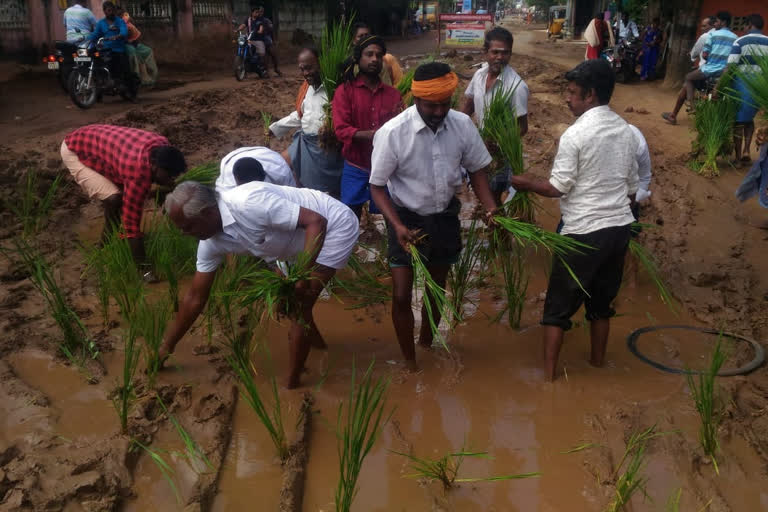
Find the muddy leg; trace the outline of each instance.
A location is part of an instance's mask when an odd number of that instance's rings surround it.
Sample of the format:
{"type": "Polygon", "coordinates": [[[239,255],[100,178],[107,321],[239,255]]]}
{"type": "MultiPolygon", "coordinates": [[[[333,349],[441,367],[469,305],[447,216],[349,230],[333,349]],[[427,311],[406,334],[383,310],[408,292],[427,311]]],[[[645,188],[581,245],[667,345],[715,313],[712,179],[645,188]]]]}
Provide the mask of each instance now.
{"type": "Polygon", "coordinates": [[[414,331],[414,317],[411,307],[413,279],[413,273],[411,267],[395,267],[391,269],[393,281],[392,318],[398,340],[407,368],[412,371],[416,371],[418,367],[415,360],[414,331]]]}
{"type": "MultiPolygon", "coordinates": [[[[426,305],[422,306],[422,320],[419,338],[419,345],[426,348],[431,347],[433,342],[433,333],[429,321],[426,305]]],[[[438,285],[444,289],[448,273],[450,269],[450,265],[428,265],[427,269],[432,277],[438,285]]],[[[441,312],[435,303],[435,301],[430,295],[432,314],[435,324],[438,326],[441,318],[441,312]]]]}
{"type": "Polygon", "coordinates": [[[550,381],[554,381],[556,377],[558,359],[560,350],[563,342],[564,330],[560,327],[549,325],[544,325],[544,332],[545,367],[545,376],[550,381]]]}
{"type": "Polygon", "coordinates": [[[590,364],[596,367],[600,367],[604,366],[605,355],[609,333],[610,320],[607,318],[599,318],[591,321],[590,329],[591,339],[591,353],[590,364]]]}

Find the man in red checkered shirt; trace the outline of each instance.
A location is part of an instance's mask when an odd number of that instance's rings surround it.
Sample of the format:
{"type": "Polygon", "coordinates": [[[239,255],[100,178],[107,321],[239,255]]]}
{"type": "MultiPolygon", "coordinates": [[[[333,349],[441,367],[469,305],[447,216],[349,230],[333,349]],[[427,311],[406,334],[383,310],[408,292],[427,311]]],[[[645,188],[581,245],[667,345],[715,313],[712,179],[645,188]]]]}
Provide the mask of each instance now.
{"type": "Polygon", "coordinates": [[[166,138],[152,132],[126,127],[94,124],[85,126],[68,134],[61,145],[61,157],[77,183],[90,197],[101,200],[105,210],[105,223],[101,241],[122,221],[124,236],[128,239],[136,264],[143,265],[145,261],[141,224],[144,203],[153,182],[165,186],[173,186],[176,177],[186,171],[186,164],[183,154],[176,148],[171,146],[166,138]]]}

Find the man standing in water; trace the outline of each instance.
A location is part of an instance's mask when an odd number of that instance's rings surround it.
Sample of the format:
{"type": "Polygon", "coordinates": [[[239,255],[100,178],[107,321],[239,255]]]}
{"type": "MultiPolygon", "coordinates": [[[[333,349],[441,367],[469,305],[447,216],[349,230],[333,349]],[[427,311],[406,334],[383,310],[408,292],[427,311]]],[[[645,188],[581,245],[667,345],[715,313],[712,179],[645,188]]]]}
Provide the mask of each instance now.
{"type": "Polygon", "coordinates": [[[585,61],[567,73],[566,103],[578,120],[562,134],[549,181],[527,174],[511,177],[512,186],[521,191],[531,191],[546,197],[560,198],[560,206],[563,222],[562,234],[593,247],[580,253],[570,253],[562,257],[580,282],[575,281],[559,258],[554,259],[545,302],[543,317],[546,378],[553,381],[557,374],[557,363],[565,332],[572,326],[570,318],[585,302],[587,319],[591,322],[591,364],[597,367],[604,366],[610,319],[615,313],[612,305],[622,281],[625,254],[630,240],[630,226],[634,220],[630,206],[638,189],[637,138],[628,124],[608,106],[614,88],[615,78],[611,67],[604,59],[585,61]]]}
{"type": "MultiPolygon", "coordinates": [[[[409,247],[415,244],[424,259],[429,273],[439,286],[444,287],[450,266],[457,261],[462,245],[459,217],[460,203],[455,194],[457,188],[463,186],[462,167],[469,172],[472,188],[485,209],[489,220],[497,208],[488,184],[486,169],[491,162],[491,157],[471,119],[466,115],[451,109],[451,100],[459,80],[446,63],[433,62],[417,67],[411,88],[416,104],[382,126],[374,136],[370,184],[372,198],[387,220],[388,236],[388,254],[393,280],[392,318],[401,350],[408,368],[413,371],[417,370],[414,342],[414,316],[411,308],[413,276],[409,247]]],[[[422,308],[422,322],[418,345],[430,348],[433,338],[426,309],[422,308]]],[[[440,311],[433,307],[432,313],[436,324],[440,322],[440,311]]]]}
{"type": "MultiPolygon", "coordinates": [[[[529,90],[527,85],[509,64],[513,43],[513,36],[507,29],[496,27],[488,32],[485,37],[484,48],[486,52],[486,63],[475,73],[466,90],[464,100],[460,111],[470,116],[474,113],[479,127],[482,129],[485,115],[485,108],[490,102],[493,96],[497,91],[506,93],[512,91],[509,107],[516,114],[521,138],[528,132],[528,122],[527,118],[529,90]]],[[[496,201],[500,202],[502,193],[507,190],[511,168],[500,169],[495,175],[489,178],[496,201]]]]}

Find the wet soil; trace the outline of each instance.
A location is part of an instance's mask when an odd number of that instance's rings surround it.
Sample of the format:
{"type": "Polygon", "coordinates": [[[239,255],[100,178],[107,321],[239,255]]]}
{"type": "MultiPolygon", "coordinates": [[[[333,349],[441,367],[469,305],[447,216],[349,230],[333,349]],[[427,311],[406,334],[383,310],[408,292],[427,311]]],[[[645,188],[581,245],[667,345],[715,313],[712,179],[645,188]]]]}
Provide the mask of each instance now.
{"type": "MultiPolygon", "coordinates": [[[[616,467],[630,433],[654,424],[667,434],[649,444],[646,470],[648,499],[633,498],[632,511],[659,510],[676,489],[682,489],[681,510],[742,511],[768,510],[768,376],[764,367],[747,376],[720,379],[728,407],[721,433],[720,475],[705,458],[698,443],[698,420],[684,377],[660,372],[636,359],[626,349],[624,338],[637,327],[675,323],[721,328],[759,340],[768,337],[768,261],[764,256],[766,233],[750,226],[766,216],[754,203],[738,204],[732,195],[744,171],[727,170],[714,181],[697,176],[684,165],[691,140],[685,125],[673,127],[657,121],[675,94],[651,84],[618,85],[612,107],[646,133],[654,165],[653,197],[642,209],[642,220],[658,228],[646,229],[639,240],[653,252],[682,310],[676,317],[661,302],[645,275],[631,264],[616,306],[606,368],[597,369],[587,365],[588,330],[580,312],[563,348],[564,376],[553,384],[543,382],[540,366],[540,317],[546,285],[546,257],[535,257],[521,330],[490,322],[501,306],[490,282],[476,293],[477,311],[450,336],[450,350],[419,351],[420,373],[404,373],[387,305],[352,311],[333,299],[319,303],[316,318],[330,349],[311,353],[302,391],[280,391],[286,426],[292,441],[305,390],[314,397],[306,474],[288,485],[304,484],[303,511],[331,510],[338,473],[335,426],[339,403],[348,396],[352,364],[361,369],[374,361],[375,374],[389,377],[388,408],[395,410],[363,468],[354,510],[601,511],[613,497],[616,467]],[[540,478],[463,484],[445,494],[438,483],[413,481],[405,459],[392,451],[433,458],[462,449],[490,452],[494,459],[466,459],[459,476],[480,477],[539,471],[540,478]],[[593,447],[564,454],[585,442],[593,447]]],[[[164,403],[202,448],[215,469],[197,468],[177,453],[183,448],[172,426],[148,392],[131,412],[129,433],[122,434],[110,400],[123,359],[119,315],[114,310],[109,328],[102,328],[93,283],[81,277],[84,264],[75,242],[96,239],[102,212],[73,186],[58,200],[54,214],[37,242],[54,265],[70,300],[101,347],[103,367],[98,383],[90,385],[57,354],[58,330],[23,272],[0,256],[0,418],[0,511],[54,510],[135,511],[168,510],[276,510],[280,506],[284,472],[265,431],[245,402],[238,402],[235,381],[217,347],[207,347],[203,326],[197,326],[180,346],[170,368],[159,376],[157,387],[164,403]],[[178,498],[148,455],[131,446],[130,437],[159,450],[174,469],[178,498]]],[[[285,78],[239,83],[222,75],[173,77],[185,85],[148,94],[137,106],[110,101],[84,113],[66,108],[66,97],[46,96],[47,77],[2,84],[31,101],[11,102],[4,93],[0,126],[0,199],[13,201],[15,185],[27,168],[39,169],[44,184],[63,171],[57,152],[67,130],[89,122],[107,122],[159,131],[184,151],[192,165],[216,158],[237,146],[263,144],[262,111],[281,117],[291,111],[299,76],[287,73],[285,78]]],[[[533,172],[546,176],[560,135],[573,119],[561,99],[563,60],[575,57],[533,33],[518,35],[512,63],[531,87],[530,132],[524,139],[527,162],[533,172]]],[[[662,362],[676,366],[702,367],[714,337],[663,331],[643,338],[644,351],[662,362]]],[[[287,326],[272,322],[265,338],[278,371],[286,366],[287,326]]],[[[5,245],[19,228],[4,202],[0,217],[0,241],[5,245]]],[[[559,215],[556,201],[542,201],[539,223],[552,230],[559,215]]],[[[274,367],[255,357],[258,376],[268,375],[274,367]]],[[[460,73],[471,76],[473,62],[456,58],[460,73]]],[[[288,142],[277,140],[272,147],[282,149],[288,142]]]]}

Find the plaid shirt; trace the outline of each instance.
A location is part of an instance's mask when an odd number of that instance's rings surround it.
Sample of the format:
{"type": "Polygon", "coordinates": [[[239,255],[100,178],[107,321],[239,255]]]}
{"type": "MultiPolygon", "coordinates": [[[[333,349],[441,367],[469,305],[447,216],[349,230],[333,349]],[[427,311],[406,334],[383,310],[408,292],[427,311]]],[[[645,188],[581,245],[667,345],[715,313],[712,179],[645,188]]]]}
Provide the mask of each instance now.
{"type": "Polygon", "coordinates": [[[170,145],[166,138],[151,132],[127,127],[93,124],[77,129],[66,136],[65,141],[67,148],[76,154],[81,163],[101,174],[122,188],[122,220],[126,238],[141,238],[141,219],[145,200],[151,188],[151,179],[150,150],[156,146],[170,145]]]}

